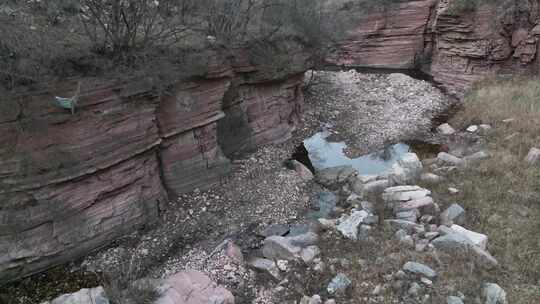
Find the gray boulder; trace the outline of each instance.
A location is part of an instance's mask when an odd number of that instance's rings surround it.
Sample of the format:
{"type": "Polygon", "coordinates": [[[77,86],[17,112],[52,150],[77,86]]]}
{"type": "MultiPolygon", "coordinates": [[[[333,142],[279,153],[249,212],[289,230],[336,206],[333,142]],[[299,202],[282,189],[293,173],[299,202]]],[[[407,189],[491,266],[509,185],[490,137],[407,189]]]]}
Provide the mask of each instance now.
{"type": "MultiPolygon", "coordinates": [[[[489,268],[496,267],[498,264],[497,260],[486,251],[479,247],[474,245],[471,240],[464,236],[460,234],[451,232],[446,234],[443,232],[444,235],[433,240],[431,243],[435,248],[444,252],[451,254],[461,253],[470,255],[479,265],[489,268]]],[[[453,231],[449,228],[446,228],[451,231],[453,231]]]]}
{"type": "Polygon", "coordinates": [[[445,225],[449,225],[453,223],[460,225],[463,225],[466,219],[466,213],[464,209],[458,204],[454,203],[441,213],[440,217],[441,223],[445,225]]]}
{"type": "Polygon", "coordinates": [[[278,236],[272,236],[265,239],[263,247],[263,254],[266,258],[274,260],[279,260],[277,259],[286,260],[294,260],[298,258],[302,248],[291,243],[290,239],[284,237],[278,236]]]}
{"type": "Polygon", "coordinates": [[[438,184],[446,180],[445,179],[445,178],[441,176],[431,173],[423,173],[425,174],[421,174],[420,179],[422,182],[430,184],[438,184]]]}
{"type": "Polygon", "coordinates": [[[366,194],[379,193],[381,192],[388,187],[390,183],[388,179],[384,179],[380,180],[377,180],[366,183],[363,187],[363,194],[366,195],[366,194]]]}
{"type": "Polygon", "coordinates": [[[482,296],[485,304],[508,304],[506,297],[506,293],[498,284],[492,283],[487,283],[483,285],[482,296]]]}
{"type": "Polygon", "coordinates": [[[414,183],[419,179],[423,169],[423,166],[417,155],[414,153],[407,153],[393,165],[388,177],[390,183],[394,185],[404,185],[414,183]]]}
{"type": "Polygon", "coordinates": [[[406,231],[407,233],[412,234],[418,232],[424,231],[425,230],[424,226],[416,223],[404,220],[390,219],[392,220],[385,220],[386,225],[387,224],[396,231],[402,229],[406,231]]]}
{"type": "Polygon", "coordinates": [[[278,281],[281,280],[281,276],[280,271],[274,261],[268,259],[258,258],[254,258],[248,262],[248,265],[261,272],[269,274],[273,278],[278,281]]]}
{"type": "Polygon", "coordinates": [[[461,166],[464,164],[464,160],[451,154],[444,152],[440,152],[437,157],[437,161],[439,164],[446,165],[457,166],[461,166]]]}
{"type": "Polygon", "coordinates": [[[296,160],[291,160],[290,163],[292,167],[296,172],[301,179],[307,181],[311,181],[314,177],[313,173],[303,164],[300,162],[296,160]]]}
{"type": "Polygon", "coordinates": [[[437,277],[437,273],[432,269],[428,266],[420,263],[414,262],[408,262],[403,266],[403,270],[407,273],[414,274],[414,275],[423,276],[428,278],[433,279],[437,277]]]}

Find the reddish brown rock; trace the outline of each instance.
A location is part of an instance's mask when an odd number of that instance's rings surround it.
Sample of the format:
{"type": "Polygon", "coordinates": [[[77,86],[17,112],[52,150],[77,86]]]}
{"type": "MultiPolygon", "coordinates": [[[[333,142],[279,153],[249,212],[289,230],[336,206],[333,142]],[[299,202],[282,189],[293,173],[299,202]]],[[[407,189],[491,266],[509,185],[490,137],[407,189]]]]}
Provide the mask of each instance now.
{"type": "Polygon", "coordinates": [[[207,276],[202,273],[195,271],[186,271],[174,275],[165,280],[163,283],[165,289],[161,296],[156,302],[156,304],[206,304],[210,303],[233,304],[236,302],[231,292],[223,287],[218,285],[207,276]]]}
{"type": "Polygon", "coordinates": [[[410,0],[390,6],[385,13],[372,13],[359,19],[359,26],[350,31],[348,38],[338,45],[339,51],[329,58],[329,62],[350,67],[360,67],[394,69],[407,69],[420,68],[432,76],[434,81],[454,95],[460,97],[477,81],[493,75],[508,75],[524,73],[537,73],[539,67],[538,50],[539,28],[540,5],[538,0],[526,2],[510,1],[504,5],[487,3],[470,12],[466,12],[456,15],[449,12],[449,1],[410,0]]]}
{"type": "Polygon", "coordinates": [[[377,68],[406,69],[415,67],[416,60],[424,52],[424,36],[435,0],[424,0],[403,2],[398,5],[392,7],[391,11],[385,12],[376,12],[362,16],[357,22],[358,26],[349,31],[347,39],[338,45],[339,52],[328,60],[338,65],[364,67],[377,68]]]}

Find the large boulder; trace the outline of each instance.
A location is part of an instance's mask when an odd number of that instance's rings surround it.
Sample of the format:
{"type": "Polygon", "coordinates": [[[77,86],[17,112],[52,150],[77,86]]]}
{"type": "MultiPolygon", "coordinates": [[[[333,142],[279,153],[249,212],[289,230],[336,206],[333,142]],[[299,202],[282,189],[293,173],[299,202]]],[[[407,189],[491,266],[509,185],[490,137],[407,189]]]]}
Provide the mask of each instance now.
{"type": "Polygon", "coordinates": [[[302,248],[292,243],[291,239],[285,237],[277,236],[272,236],[265,239],[263,249],[263,254],[266,258],[276,260],[294,260],[298,258],[302,248]]]}
{"type": "Polygon", "coordinates": [[[409,273],[415,275],[422,276],[426,277],[430,279],[433,279],[437,277],[437,273],[432,269],[428,266],[420,263],[414,262],[408,262],[403,266],[403,270],[407,273],[409,273]]]}
{"type": "Polygon", "coordinates": [[[174,275],[165,280],[162,287],[163,291],[160,297],[154,304],[234,304],[235,300],[234,297],[230,291],[212,281],[209,277],[202,273],[197,271],[186,271],[174,275]]]}
{"type": "Polygon", "coordinates": [[[450,225],[454,223],[462,226],[465,221],[465,217],[466,213],[464,209],[458,204],[454,203],[446,209],[441,213],[440,218],[441,223],[446,225],[450,225]]]}
{"type": "Polygon", "coordinates": [[[451,254],[457,254],[461,253],[469,256],[479,265],[489,269],[498,266],[497,260],[488,252],[477,246],[467,237],[461,234],[453,232],[450,228],[448,228],[442,232],[444,235],[433,240],[431,243],[436,249],[451,254]]]}

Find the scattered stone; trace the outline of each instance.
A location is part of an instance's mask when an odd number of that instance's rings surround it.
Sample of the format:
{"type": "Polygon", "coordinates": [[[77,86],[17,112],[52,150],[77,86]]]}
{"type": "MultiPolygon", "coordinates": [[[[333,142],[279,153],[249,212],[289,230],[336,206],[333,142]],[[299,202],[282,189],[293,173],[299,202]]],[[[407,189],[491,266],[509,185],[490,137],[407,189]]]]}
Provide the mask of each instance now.
{"type": "Polygon", "coordinates": [[[303,164],[300,162],[296,160],[290,160],[290,164],[292,167],[300,177],[301,179],[305,181],[309,181],[313,179],[314,177],[313,173],[303,164]]]}
{"type": "Polygon", "coordinates": [[[244,262],[244,257],[240,247],[235,244],[232,240],[227,240],[225,246],[225,254],[229,257],[236,262],[240,264],[244,262]]]}
{"type": "Polygon", "coordinates": [[[378,180],[366,183],[364,186],[363,191],[364,194],[376,193],[380,193],[381,192],[388,187],[390,183],[389,180],[385,179],[380,179],[382,180],[378,180]]]}
{"type": "Polygon", "coordinates": [[[395,239],[399,241],[400,240],[408,235],[407,233],[408,232],[403,229],[400,229],[396,231],[394,235],[395,239]]]}
{"type": "Polygon", "coordinates": [[[416,182],[419,179],[423,169],[422,163],[418,157],[415,153],[407,153],[393,165],[388,178],[391,183],[395,185],[404,185],[416,182]]]}
{"type": "Polygon", "coordinates": [[[362,224],[360,227],[358,237],[359,240],[368,240],[371,234],[372,229],[374,229],[371,226],[362,224]]]}
{"type": "Polygon", "coordinates": [[[276,260],[280,259],[289,260],[295,260],[298,256],[301,251],[301,248],[292,244],[289,239],[284,237],[278,236],[272,236],[265,239],[263,249],[263,254],[266,258],[276,260]]]}
{"type": "Polygon", "coordinates": [[[345,274],[341,273],[340,273],[332,279],[327,288],[328,293],[332,295],[335,294],[344,292],[352,283],[352,282],[345,274]]]}
{"type": "Polygon", "coordinates": [[[436,249],[452,254],[461,253],[470,254],[473,259],[479,264],[489,269],[489,268],[496,267],[498,264],[497,260],[486,251],[475,245],[466,237],[460,234],[454,232],[449,228],[448,228],[451,232],[444,235],[433,240],[431,243],[436,249]]]}
{"type": "Polygon", "coordinates": [[[451,135],[455,133],[456,132],[454,128],[450,125],[449,126],[448,122],[437,127],[437,132],[442,135],[451,135]]]}
{"type": "Polygon", "coordinates": [[[339,231],[346,237],[353,240],[358,240],[358,228],[360,225],[369,214],[364,210],[359,211],[353,211],[350,216],[344,215],[340,220],[337,229],[339,231]]]}
{"type": "Polygon", "coordinates": [[[310,297],[305,296],[301,299],[300,304],[321,304],[323,303],[321,297],[318,295],[314,295],[314,296],[310,298],[310,297]]]}
{"type": "Polygon", "coordinates": [[[447,304],[463,304],[463,302],[461,298],[454,296],[449,296],[447,299],[447,304]]]}
{"type": "Polygon", "coordinates": [[[540,162],[540,149],[536,148],[531,148],[525,159],[526,162],[531,165],[534,165],[540,162]]]}
{"type": "Polygon", "coordinates": [[[479,127],[481,131],[486,132],[492,129],[491,125],[487,124],[480,124],[479,127]]]}
{"type": "Polygon", "coordinates": [[[155,303],[158,304],[206,304],[210,303],[231,304],[235,303],[234,297],[230,291],[218,285],[203,273],[195,271],[186,271],[174,275],[165,280],[165,284],[168,288],[162,293],[160,297],[155,303]]]}
{"type": "Polygon", "coordinates": [[[413,282],[410,287],[408,291],[408,294],[414,297],[418,296],[419,295],[421,291],[421,287],[418,283],[414,282],[413,282]]]}
{"type": "Polygon", "coordinates": [[[420,280],[421,283],[428,287],[431,287],[433,285],[433,281],[427,278],[423,277],[420,280]]]}
{"type": "Polygon", "coordinates": [[[318,182],[323,185],[330,189],[335,190],[339,189],[341,185],[345,183],[351,176],[357,175],[357,171],[351,166],[340,166],[324,169],[318,172],[316,177],[318,182]]]}
{"type": "Polygon", "coordinates": [[[415,251],[420,252],[424,252],[428,246],[429,244],[429,240],[425,239],[419,239],[415,244],[415,251]]]}
{"type": "Polygon", "coordinates": [[[302,249],[300,256],[305,263],[309,263],[313,261],[320,253],[320,251],[319,247],[315,246],[309,246],[306,248],[302,249]]]}
{"type": "Polygon", "coordinates": [[[403,229],[403,230],[407,231],[407,233],[411,234],[415,232],[424,230],[424,226],[409,221],[401,220],[397,220],[391,219],[393,220],[385,220],[385,223],[389,224],[394,230],[396,230],[403,229]]]}
{"type": "Polygon", "coordinates": [[[469,126],[466,130],[467,132],[474,133],[478,131],[479,129],[480,128],[476,125],[473,125],[469,126]]]}
{"type": "Polygon", "coordinates": [[[392,187],[385,189],[382,195],[383,200],[389,203],[398,202],[403,202],[420,199],[432,194],[429,190],[422,188],[418,186],[395,186],[397,187],[392,187]]]}
{"type": "Polygon", "coordinates": [[[452,187],[449,187],[448,190],[450,194],[455,195],[460,193],[461,192],[457,189],[452,187]]]}
{"type": "Polygon", "coordinates": [[[361,209],[365,210],[369,213],[372,214],[376,213],[376,209],[373,203],[366,201],[362,201],[360,204],[361,209]]]}
{"type": "Polygon", "coordinates": [[[502,120],[503,123],[508,123],[506,124],[514,122],[516,120],[513,118],[510,118],[502,120]]]}
{"type": "Polygon", "coordinates": [[[261,231],[260,235],[264,237],[277,236],[282,236],[286,235],[289,231],[289,226],[285,224],[274,224],[266,227],[261,231]]]}
{"type": "Polygon", "coordinates": [[[272,277],[278,281],[281,280],[281,275],[279,270],[275,262],[271,260],[267,259],[259,258],[254,258],[248,262],[248,264],[257,270],[263,272],[267,273],[272,276],[272,277]]]}
{"type": "Polygon", "coordinates": [[[440,234],[439,232],[435,231],[431,232],[426,232],[424,236],[427,240],[432,240],[439,236],[440,234]]]}
{"type": "Polygon", "coordinates": [[[291,236],[286,238],[293,246],[297,246],[303,248],[308,246],[315,245],[318,241],[319,237],[315,232],[311,231],[308,231],[305,233],[294,236],[291,236]]]}
{"type": "Polygon", "coordinates": [[[459,225],[463,225],[465,221],[466,217],[466,213],[464,209],[458,204],[454,203],[441,213],[440,218],[442,224],[447,225],[452,224],[450,223],[455,223],[459,225]]]}
{"type": "Polygon", "coordinates": [[[404,202],[398,202],[394,207],[394,212],[399,212],[413,210],[420,210],[424,213],[435,214],[436,210],[434,202],[432,198],[428,196],[404,202]]]}
{"type": "Polygon", "coordinates": [[[481,160],[490,158],[491,157],[489,153],[486,151],[479,151],[475,153],[464,157],[463,160],[468,164],[481,160]]]}
{"type": "Polygon", "coordinates": [[[414,248],[414,240],[411,235],[407,235],[399,239],[399,241],[404,247],[409,248],[414,248]]]}
{"type": "Polygon", "coordinates": [[[486,250],[488,239],[487,235],[482,234],[472,231],[468,230],[461,226],[453,224],[450,228],[457,233],[458,233],[468,238],[472,241],[472,243],[481,248],[484,250],[486,250]]]}
{"type": "Polygon", "coordinates": [[[435,185],[445,181],[445,178],[441,176],[431,173],[424,173],[420,176],[420,180],[424,183],[431,184],[435,185]]]}
{"type": "Polygon", "coordinates": [[[482,295],[485,302],[485,304],[508,304],[506,297],[506,293],[498,284],[492,283],[487,283],[483,285],[482,295]]]}
{"type": "Polygon", "coordinates": [[[432,279],[437,277],[437,273],[432,269],[428,266],[420,263],[414,262],[408,262],[402,267],[405,272],[421,276],[424,276],[428,278],[432,279]]]}
{"type": "Polygon", "coordinates": [[[395,215],[396,219],[403,220],[415,223],[417,222],[417,217],[418,219],[419,211],[416,209],[412,209],[414,210],[408,210],[395,213],[395,215]]]}
{"type": "Polygon", "coordinates": [[[450,165],[455,166],[462,166],[464,162],[463,159],[460,158],[445,152],[440,152],[437,157],[438,162],[442,164],[450,165]]]}
{"type": "Polygon", "coordinates": [[[329,229],[331,229],[335,228],[337,224],[337,220],[335,219],[331,219],[319,218],[318,221],[320,225],[324,228],[329,229]]]}
{"type": "Polygon", "coordinates": [[[289,262],[286,260],[278,260],[276,264],[278,269],[284,272],[287,272],[289,268],[289,262]]]}
{"type": "Polygon", "coordinates": [[[336,304],[336,301],[334,299],[330,299],[326,301],[325,300],[324,304],[336,304]]]}
{"type": "Polygon", "coordinates": [[[51,301],[45,302],[41,304],[109,304],[109,301],[102,286],[97,287],[89,289],[82,289],[77,292],[69,294],[65,294],[58,297],[51,301]]]}

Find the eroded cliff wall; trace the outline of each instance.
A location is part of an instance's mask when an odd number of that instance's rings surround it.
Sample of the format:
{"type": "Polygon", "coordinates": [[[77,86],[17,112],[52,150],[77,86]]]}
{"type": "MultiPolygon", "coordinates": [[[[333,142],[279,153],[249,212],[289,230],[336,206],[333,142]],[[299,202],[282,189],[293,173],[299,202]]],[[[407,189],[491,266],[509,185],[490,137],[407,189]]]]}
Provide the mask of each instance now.
{"type": "Polygon", "coordinates": [[[327,59],[331,63],[348,67],[358,67],[396,69],[421,69],[432,76],[434,80],[450,93],[460,97],[477,81],[493,75],[514,75],[522,73],[530,73],[537,74],[539,65],[538,54],[538,41],[540,37],[539,0],[514,1],[504,0],[485,2],[473,10],[458,12],[452,11],[452,2],[461,0],[421,0],[419,1],[401,1],[382,11],[362,14],[355,23],[355,27],[348,32],[346,39],[339,43],[338,51],[327,59]]]}
{"type": "Polygon", "coordinates": [[[118,237],[159,219],[160,208],[168,197],[212,185],[230,171],[230,160],[223,154],[220,142],[231,152],[239,152],[286,138],[293,128],[302,102],[300,87],[306,66],[299,65],[277,79],[258,75],[258,67],[250,65],[245,58],[227,59],[214,54],[205,77],[173,84],[167,94],[158,97],[145,79],[115,80],[85,78],[45,84],[23,90],[6,100],[0,113],[0,237],[0,284],[84,255],[118,237]],[[231,146],[223,135],[218,141],[218,124],[223,133],[230,127],[225,112],[232,117],[245,117],[246,123],[233,130],[241,141],[253,143],[249,146],[231,146]],[[70,96],[78,82],[82,83],[81,97],[75,116],[66,110],[53,106],[54,96],[70,96]]]}

